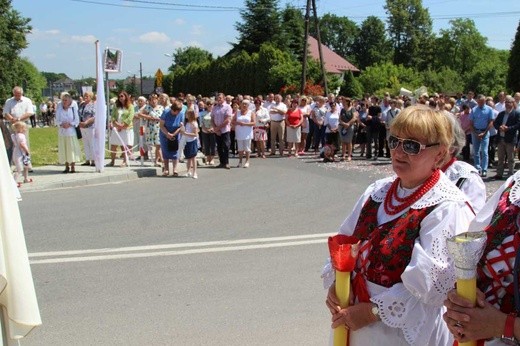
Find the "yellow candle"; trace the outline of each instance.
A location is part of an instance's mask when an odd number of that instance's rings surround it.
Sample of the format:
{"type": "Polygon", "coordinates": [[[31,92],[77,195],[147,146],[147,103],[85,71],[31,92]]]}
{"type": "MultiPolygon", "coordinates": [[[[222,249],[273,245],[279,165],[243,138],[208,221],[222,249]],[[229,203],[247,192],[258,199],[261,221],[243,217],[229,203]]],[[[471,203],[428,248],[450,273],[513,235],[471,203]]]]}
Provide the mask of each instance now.
{"type": "MultiPolygon", "coordinates": [[[[336,280],[335,287],[336,295],[339,300],[341,308],[345,308],[349,305],[350,283],[350,272],[344,272],[336,271],[336,280]]],[[[338,326],[334,331],[334,346],[343,346],[348,345],[348,331],[345,326],[338,326]]]]}
{"type": "MultiPolygon", "coordinates": [[[[458,295],[467,299],[472,302],[474,307],[476,304],[476,277],[471,279],[457,279],[457,291],[458,295]]],[[[459,343],[459,346],[476,346],[476,341],[470,341],[463,343],[459,343]]]]}
{"type": "MultiPolygon", "coordinates": [[[[472,302],[474,307],[476,303],[476,277],[471,279],[457,279],[457,292],[460,296],[465,298],[472,302]]],[[[455,243],[462,243],[473,240],[471,238],[463,236],[459,236],[455,238],[455,243]]],[[[459,343],[459,346],[476,346],[476,341],[470,341],[463,343],[459,343]]]]}

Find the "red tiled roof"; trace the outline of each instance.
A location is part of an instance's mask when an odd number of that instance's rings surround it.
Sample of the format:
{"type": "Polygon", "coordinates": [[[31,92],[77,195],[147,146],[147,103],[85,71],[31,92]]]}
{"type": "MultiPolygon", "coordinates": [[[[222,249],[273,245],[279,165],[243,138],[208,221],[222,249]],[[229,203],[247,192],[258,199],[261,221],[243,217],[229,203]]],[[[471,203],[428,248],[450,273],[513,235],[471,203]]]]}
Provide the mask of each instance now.
{"type": "MultiPolygon", "coordinates": [[[[323,57],[325,64],[325,68],[326,72],[335,74],[342,73],[349,70],[355,72],[359,72],[359,69],[326,46],[322,43],[322,51],[323,57]]],[[[308,47],[310,56],[315,59],[319,61],[319,57],[318,42],[314,37],[310,36],[308,38],[308,47]]]]}

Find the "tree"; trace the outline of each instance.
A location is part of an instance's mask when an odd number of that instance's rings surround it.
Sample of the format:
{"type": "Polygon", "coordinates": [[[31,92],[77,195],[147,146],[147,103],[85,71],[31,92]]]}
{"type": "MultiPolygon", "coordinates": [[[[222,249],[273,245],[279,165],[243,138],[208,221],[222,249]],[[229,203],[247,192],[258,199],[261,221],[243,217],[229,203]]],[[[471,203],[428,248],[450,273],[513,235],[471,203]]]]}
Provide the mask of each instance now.
{"type": "Polygon", "coordinates": [[[173,52],[172,56],[173,64],[167,70],[174,72],[179,69],[182,68],[182,69],[186,68],[191,64],[201,64],[206,62],[210,62],[214,59],[211,53],[205,50],[198,47],[192,46],[182,48],[178,48],[173,52]]]}
{"type": "Polygon", "coordinates": [[[505,90],[505,85],[507,73],[507,63],[509,56],[509,52],[505,50],[499,50],[487,47],[483,53],[484,58],[479,61],[465,79],[466,83],[466,90],[473,90],[477,93],[481,93],[485,95],[495,95],[500,91],[505,90]]]}
{"type": "Polygon", "coordinates": [[[397,95],[402,87],[411,90],[415,90],[421,83],[421,76],[414,69],[405,67],[402,65],[395,65],[389,62],[381,64],[377,64],[366,68],[359,77],[359,81],[363,86],[364,92],[372,94],[381,95],[385,92],[389,92],[392,94],[397,95]]]}
{"type": "Polygon", "coordinates": [[[440,37],[438,37],[436,45],[438,48],[435,53],[436,55],[436,65],[447,67],[459,73],[460,76],[464,76],[472,71],[475,65],[483,58],[485,58],[484,53],[487,52],[486,45],[487,38],[482,36],[471,19],[458,18],[449,22],[451,26],[449,29],[440,29],[440,37]]]}
{"type": "Polygon", "coordinates": [[[303,60],[303,48],[305,32],[305,23],[303,13],[298,9],[290,6],[286,6],[281,15],[281,40],[285,49],[289,50],[294,57],[301,61],[303,60]]]}
{"type": "Polygon", "coordinates": [[[354,60],[357,64],[358,68],[365,69],[366,67],[391,61],[393,54],[393,50],[391,42],[388,39],[386,35],[384,23],[378,18],[374,16],[369,16],[362,23],[359,34],[356,39],[353,46],[355,59],[354,60]]]}
{"type": "Polygon", "coordinates": [[[24,89],[24,95],[30,98],[34,101],[37,102],[41,101],[42,95],[42,91],[46,86],[47,83],[45,78],[41,74],[35,66],[26,58],[18,58],[17,61],[17,68],[18,72],[17,74],[20,78],[16,84],[21,85],[24,89]]]}
{"type": "Polygon", "coordinates": [[[280,48],[282,44],[281,33],[280,12],[277,5],[278,1],[274,0],[245,0],[245,9],[240,11],[243,22],[238,22],[234,25],[239,34],[238,43],[233,44],[233,49],[227,54],[233,54],[243,49],[250,54],[259,51],[262,44],[268,42],[272,43],[275,47],[280,48]]]}
{"type": "Polygon", "coordinates": [[[433,49],[434,37],[432,31],[432,22],[428,10],[423,7],[421,0],[387,0],[385,8],[388,15],[388,32],[395,50],[394,55],[394,64],[402,64],[405,66],[423,69],[434,62],[431,60],[433,49]]]}
{"type": "MultiPolygon", "coordinates": [[[[358,36],[360,31],[355,22],[354,22],[346,17],[341,17],[328,13],[320,18],[319,25],[321,42],[343,58],[353,61],[355,56],[354,44],[358,36]]],[[[315,26],[311,24],[310,28],[310,32],[313,37],[317,37],[315,26]]]]}
{"type": "Polygon", "coordinates": [[[466,90],[465,85],[465,81],[457,72],[453,70],[448,67],[443,66],[440,70],[433,70],[429,69],[421,72],[422,81],[423,82],[419,84],[426,86],[429,90],[452,94],[466,90]]]}
{"type": "Polygon", "coordinates": [[[62,73],[45,72],[41,72],[41,75],[45,78],[48,83],[53,83],[61,79],[63,79],[68,78],[66,74],[62,73]]]}
{"type": "Polygon", "coordinates": [[[348,97],[361,98],[363,94],[363,89],[361,83],[353,76],[352,71],[348,71],[345,75],[345,77],[343,83],[339,92],[339,95],[347,96],[348,97]]]}
{"type": "Polygon", "coordinates": [[[16,74],[16,69],[11,68],[17,63],[18,56],[23,49],[27,47],[28,43],[25,36],[33,29],[29,24],[30,19],[22,17],[19,12],[13,9],[11,4],[12,0],[0,0],[0,66],[3,66],[0,69],[0,99],[5,99],[11,96],[12,89],[15,85],[19,77],[16,74]]]}
{"type": "Polygon", "coordinates": [[[516,92],[520,91],[520,58],[519,60],[520,52],[520,20],[519,22],[515,38],[512,44],[508,60],[507,86],[512,92],[516,92]]]}

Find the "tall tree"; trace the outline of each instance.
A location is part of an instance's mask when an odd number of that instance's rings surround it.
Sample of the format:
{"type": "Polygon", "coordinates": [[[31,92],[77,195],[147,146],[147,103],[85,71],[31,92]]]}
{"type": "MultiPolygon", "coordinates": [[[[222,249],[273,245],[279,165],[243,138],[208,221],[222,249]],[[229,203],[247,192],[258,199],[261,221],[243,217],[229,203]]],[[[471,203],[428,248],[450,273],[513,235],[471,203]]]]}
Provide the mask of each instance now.
{"type": "Polygon", "coordinates": [[[393,47],[386,35],[384,23],[378,18],[374,16],[370,16],[365,19],[361,25],[360,31],[353,45],[354,51],[354,60],[357,64],[358,68],[365,69],[366,67],[391,61],[393,54],[393,47]]]}
{"type": "Polygon", "coordinates": [[[432,63],[431,59],[433,50],[434,36],[432,32],[432,22],[428,10],[422,6],[422,0],[387,0],[385,8],[388,15],[388,32],[395,50],[394,57],[394,63],[410,67],[415,67],[421,69],[425,68],[432,63]]]}
{"type": "Polygon", "coordinates": [[[211,53],[205,50],[198,47],[192,46],[182,48],[178,48],[173,52],[172,56],[173,64],[169,67],[169,71],[175,72],[177,70],[181,68],[183,69],[188,67],[191,64],[200,64],[213,61],[213,57],[211,53]]]}
{"type": "Polygon", "coordinates": [[[243,22],[236,22],[235,27],[239,34],[238,43],[232,45],[235,46],[230,53],[234,53],[243,49],[250,54],[259,51],[260,47],[263,43],[269,42],[273,43],[276,47],[280,47],[281,43],[281,29],[280,12],[277,5],[278,1],[274,0],[245,0],[245,9],[240,11],[243,22]]]}
{"type": "Polygon", "coordinates": [[[507,80],[506,84],[509,89],[513,92],[520,92],[520,30],[520,20],[519,22],[515,38],[512,44],[508,60],[508,67],[507,80]]]}
{"type": "Polygon", "coordinates": [[[485,59],[486,47],[486,37],[482,36],[471,19],[458,18],[450,21],[451,28],[440,30],[440,35],[437,39],[436,47],[438,47],[435,53],[436,57],[435,61],[437,66],[447,67],[457,72],[462,76],[467,75],[481,59],[485,59]]]}
{"type": "Polygon", "coordinates": [[[281,41],[283,42],[283,46],[287,49],[297,58],[301,61],[303,58],[303,51],[302,51],[305,32],[305,23],[303,14],[300,9],[287,5],[281,14],[281,41]]]}
{"type": "MultiPolygon", "coordinates": [[[[355,56],[354,43],[358,36],[360,31],[355,22],[354,22],[346,17],[341,17],[334,14],[327,13],[320,18],[319,26],[322,43],[339,55],[348,60],[353,60],[355,56]]],[[[310,34],[314,37],[316,37],[315,25],[311,24],[310,29],[310,34]]]]}
{"type": "Polygon", "coordinates": [[[28,44],[26,36],[33,28],[29,25],[30,19],[22,17],[19,12],[13,9],[11,0],[0,0],[0,66],[3,66],[0,69],[0,99],[4,99],[10,96],[14,84],[20,81],[14,69],[7,67],[12,67],[17,63],[18,55],[28,44]]]}

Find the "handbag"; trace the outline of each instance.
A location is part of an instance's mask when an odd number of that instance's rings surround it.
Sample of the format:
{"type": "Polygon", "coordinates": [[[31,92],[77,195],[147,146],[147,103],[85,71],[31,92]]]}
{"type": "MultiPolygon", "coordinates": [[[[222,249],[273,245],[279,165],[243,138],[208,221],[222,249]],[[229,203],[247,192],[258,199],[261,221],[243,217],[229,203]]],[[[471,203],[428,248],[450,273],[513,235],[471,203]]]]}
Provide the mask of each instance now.
{"type": "Polygon", "coordinates": [[[22,157],[22,162],[24,166],[29,166],[31,164],[31,160],[30,155],[23,154],[22,157]]]}
{"type": "Polygon", "coordinates": [[[174,137],[172,140],[168,140],[167,145],[168,152],[169,151],[177,151],[179,147],[179,144],[177,138],[174,137]]]}
{"type": "MultiPolygon", "coordinates": [[[[75,129],[76,131],[76,135],[78,139],[82,139],[82,135],[81,130],[79,126],[76,126],[75,129]]],[[[74,119],[76,114],[75,109],[74,107],[70,107],[72,108],[73,115],[73,119],[74,119]]],[[[81,122],[81,117],[80,120],[81,122]]]]}
{"type": "Polygon", "coordinates": [[[82,139],[82,135],[81,130],[79,126],[77,126],[76,128],[75,126],[76,134],[78,139],[82,139]]]}

